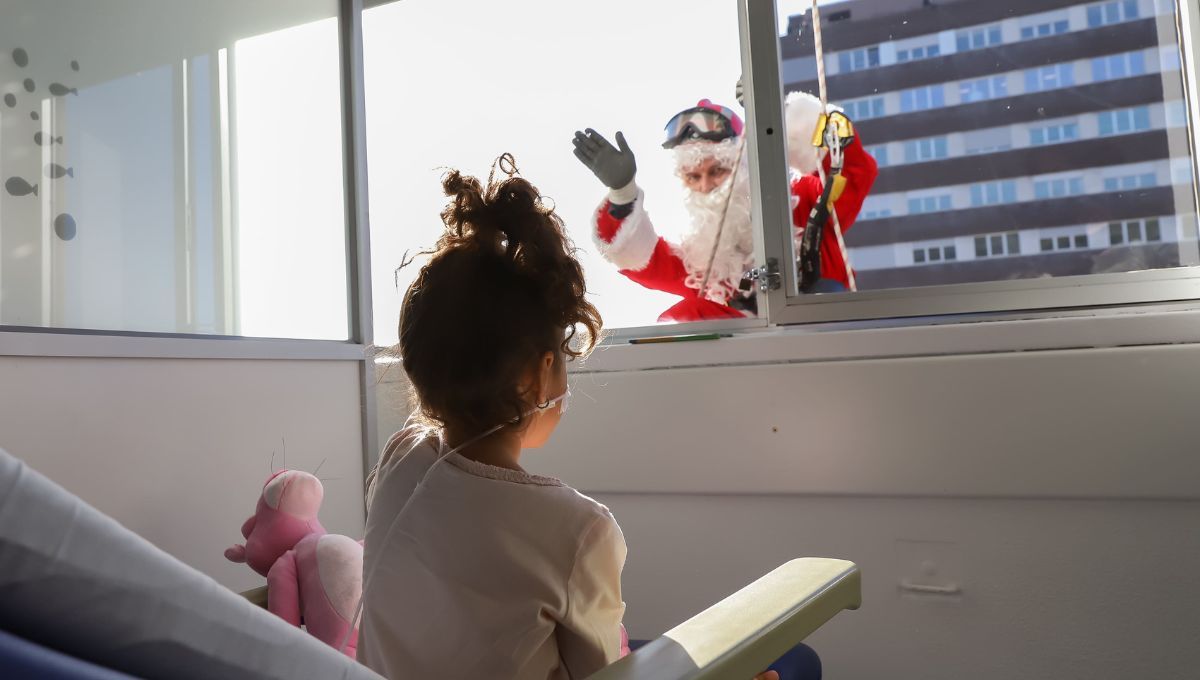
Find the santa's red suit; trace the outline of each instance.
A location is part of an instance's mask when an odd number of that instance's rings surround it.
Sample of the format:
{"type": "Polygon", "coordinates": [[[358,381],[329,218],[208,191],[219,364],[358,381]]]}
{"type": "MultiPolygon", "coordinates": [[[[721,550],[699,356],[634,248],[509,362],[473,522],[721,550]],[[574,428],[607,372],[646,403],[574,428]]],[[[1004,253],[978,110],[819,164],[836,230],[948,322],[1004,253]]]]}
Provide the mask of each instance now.
{"type": "MultiPolygon", "coordinates": [[[[696,223],[679,245],[658,236],[643,206],[643,193],[634,185],[612,192],[593,214],[594,238],[599,251],[629,279],[649,288],[681,296],[685,299],[664,312],[658,320],[675,322],[745,317],[748,313],[731,305],[747,294],[738,289],[742,273],[754,267],[749,212],[749,174],[743,153],[741,168],[709,196],[688,196],[689,209],[696,223]],[[707,294],[702,300],[699,293],[722,215],[725,219],[721,243],[709,275],[707,294]],[[614,211],[614,194],[625,195],[614,211]],[[706,214],[708,225],[700,224],[706,214]]],[[[805,93],[792,93],[786,103],[791,188],[797,248],[810,212],[823,190],[817,171],[817,149],[810,144],[820,111],[819,101],[805,93]]],[[[877,175],[877,164],[857,139],[844,149],[843,175],[847,183],[834,204],[843,233],[851,228],[877,175]]],[[[820,248],[821,277],[849,286],[850,282],[831,218],[826,224],[820,248]]],[[[711,154],[731,166],[736,162],[736,138],[722,142],[694,141],[677,148],[681,170],[711,154]]],[[[827,174],[830,167],[828,156],[823,162],[827,174]]]]}

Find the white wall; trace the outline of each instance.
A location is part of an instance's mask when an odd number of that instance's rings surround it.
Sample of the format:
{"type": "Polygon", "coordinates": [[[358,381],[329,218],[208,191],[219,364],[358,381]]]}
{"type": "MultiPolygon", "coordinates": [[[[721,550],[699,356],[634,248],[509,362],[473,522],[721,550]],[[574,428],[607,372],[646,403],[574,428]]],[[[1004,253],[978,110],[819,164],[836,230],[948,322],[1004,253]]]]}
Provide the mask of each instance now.
{"type": "Polygon", "coordinates": [[[0,356],[0,446],[171,554],[239,591],[262,584],[264,580],[244,565],[228,563],[221,553],[240,538],[239,527],[253,512],[275,450],[274,466],[313,470],[324,460],[318,476],[325,479],[325,499],[320,518],[327,530],[361,538],[363,530],[361,441],[358,364],[352,361],[48,358],[0,356]]]}
{"type": "MultiPolygon", "coordinates": [[[[611,506],[631,547],[624,580],[628,627],[635,637],[653,637],[792,556],[815,555],[853,559],[864,571],[864,607],[836,619],[813,638],[830,678],[1064,678],[1191,677],[1200,660],[1195,634],[1200,628],[1200,531],[1200,458],[1194,454],[1195,405],[1200,395],[1200,344],[957,356],[592,373],[575,376],[573,408],[546,450],[525,456],[530,469],[560,477],[611,506]],[[963,587],[960,597],[914,596],[900,592],[900,580],[963,587]]],[[[610,349],[637,364],[633,352],[665,350],[643,346],[610,349]]],[[[1092,343],[1091,337],[1064,338],[1062,342],[1092,343]]],[[[610,353],[601,364],[620,364],[610,353]]],[[[758,357],[749,343],[746,360],[758,357]]]]}

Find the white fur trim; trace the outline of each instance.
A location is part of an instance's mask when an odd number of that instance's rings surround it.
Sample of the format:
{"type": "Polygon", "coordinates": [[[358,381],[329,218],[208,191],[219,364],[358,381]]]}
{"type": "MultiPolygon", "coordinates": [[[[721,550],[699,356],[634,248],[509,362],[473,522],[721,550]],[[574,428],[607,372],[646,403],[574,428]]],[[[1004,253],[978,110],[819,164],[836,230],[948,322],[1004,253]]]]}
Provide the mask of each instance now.
{"type": "MultiPolygon", "coordinates": [[[[812,95],[804,92],[793,92],[788,95],[785,101],[785,126],[787,134],[788,166],[803,176],[817,171],[818,149],[812,145],[812,139],[821,110],[820,100],[812,95]]],[[[840,107],[829,105],[829,111],[842,111],[840,107]]]]}
{"type": "Polygon", "coordinates": [[[628,184],[618,189],[610,189],[608,196],[608,200],[615,205],[625,205],[634,202],[638,196],[639,190],[636,184],[635,180],[631,180],[628,184]]]}
{"type": "Polygon", "coordinates": [[[593,213],[593,239],[601,255],[620,269],[637,271],[645,268],[649,263],[657,243],[658,237],[643,206],[644,197],[643,192],[639,189],[630,214],[623,219],[611,242],[607,243],[598,237],[597,222],[600,210],[604,209],[603,205],[593,213]]]}

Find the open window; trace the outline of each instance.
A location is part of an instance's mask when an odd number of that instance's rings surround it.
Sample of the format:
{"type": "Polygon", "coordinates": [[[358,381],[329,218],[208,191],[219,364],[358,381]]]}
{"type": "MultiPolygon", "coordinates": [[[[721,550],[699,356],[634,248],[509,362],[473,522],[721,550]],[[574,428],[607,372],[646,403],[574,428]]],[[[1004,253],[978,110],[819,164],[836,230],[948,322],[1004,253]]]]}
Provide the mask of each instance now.
{"type": "MultiPolygon", "coordinates": [[[[473,4],[412,0],[369,7],[363,14],[369,156],[376,344],[386,346],[396,342],[396,324],[402,297],[420,262],[401,269],[400,264],[433,244],[442,228],[438,215],[445,204],[438,179],[451,166],[486,180],[491,162],[503,152],[512,152],[522,173],[551,198],[579,252],[593,300],[610,329],[659,334],[658,317],[683,297],[658,290],[622,273],[622,258],[607,255],[594,237],[593,221],[609,190],[573,155],[573,133],[591,127],[615,145],[614,134],[622,130],[637,159],[636,182],[644,194],[643,205],[657,234],[676,246],[689,235],[693,222],[674,152],[663,148],[666,123],[705,97],[744,116],[734,94],[741,70],[735,1],[649,3],[627,0],[591,5],[544,0],[473,4]]],[[[750,293],[745,314],[715,323],[723,329],[766,324],[752,312],[758,300],[750,293]]],[[[745,222],[746,253],[753,247],[748,213],[745,222]]]]}

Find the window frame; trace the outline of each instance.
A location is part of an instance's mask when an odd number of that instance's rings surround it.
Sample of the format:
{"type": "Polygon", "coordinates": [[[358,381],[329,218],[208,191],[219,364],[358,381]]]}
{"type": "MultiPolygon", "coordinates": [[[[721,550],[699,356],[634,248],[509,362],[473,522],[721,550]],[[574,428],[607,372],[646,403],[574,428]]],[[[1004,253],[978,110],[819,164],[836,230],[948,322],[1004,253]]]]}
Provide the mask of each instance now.
{"type": "MultiPolygon", "coordinates": [[[[783,122],[781,66],[773,0],[738,0],[746,99],[748,146],[754,195],[753,214],[756,226],[756,257],[759,262],[776,263],[780,285],[760,294],[760,309],[772,325],[858,321],[965,314],[1007,314],[1058,309],[1110,308],[1143,303],[1170,303],[1200,299],[1200,266],[1049,279],[1026,279],[907,288],[827,295],[800,295],[798,291],[788,207],[786,154],[779,134],[783,122]]],[[[1184,96],[1192,155],[1193,210],[1200,216],[1200,153],[1196,141],[1200,119],[1196,36],[1200,35],[1200,0],[1179,0],[1175,5],[1177,31],[1179,35],[1184,96]]]]}

